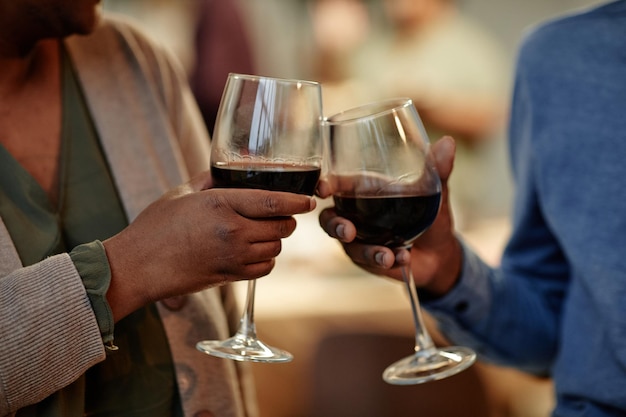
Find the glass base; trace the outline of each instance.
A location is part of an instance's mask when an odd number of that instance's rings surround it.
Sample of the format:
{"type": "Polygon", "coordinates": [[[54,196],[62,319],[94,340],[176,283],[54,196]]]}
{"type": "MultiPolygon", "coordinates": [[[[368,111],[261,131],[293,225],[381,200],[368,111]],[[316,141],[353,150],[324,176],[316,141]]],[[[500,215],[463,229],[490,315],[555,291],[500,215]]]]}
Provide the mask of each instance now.
{"type": "Polygon", "coordinates": [[[418,384],[441,379],[454,375],[466,369],[475,362],[476,358],[475,352],[468,348],[455,346],[438,349],[430,349],[416,353],[410,356],[400,360],[387,367],[383,373],[383,378],[387,383],[397,385],[407,385],[418,384]]]}
{"type": "Polygon", "coordinates": [[[204,341],[198,342],[196,346],[198,350],[213,356],[240,361],[247,361],[267,363],[282,363],[289,362],[293,359],[293,355],[288,352],[267,345],[257,339],[238,334],[230,338],[222,341],[204,341]]]}

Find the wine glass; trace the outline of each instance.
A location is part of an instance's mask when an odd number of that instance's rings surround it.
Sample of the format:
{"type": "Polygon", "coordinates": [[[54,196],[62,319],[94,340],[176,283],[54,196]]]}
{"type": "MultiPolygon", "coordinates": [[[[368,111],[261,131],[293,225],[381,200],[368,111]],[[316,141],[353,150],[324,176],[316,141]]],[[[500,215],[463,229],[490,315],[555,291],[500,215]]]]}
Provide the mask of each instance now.
{"type": "MultiPolygon", "coordinates": [[[[323,146],[321,122],[322,118],[321,87],[317,82],[285,79],[230,73],[226,83],[214,128],[211,155],[211,170],[214,183],[217,187],[253,188],[313,195],[321,172],[323,146]]],[[[235,335],[225,340],[201,341],[196,345],[200,351],[216,356],[240,361],[269,362],[290,362],[293,357],[289,352],[269,346],[258,339],[254,319],[254,301],[256,280],[249,280],[245,307],[238,330],[235,335]]]]}
{"type": "MultiPolygon", "coordinates": [[[[330,154],[329,179],[333,188],[333,198],[337,213],[353,222],[357,230],[357,240],[367,244],[410,249],[413,241],[431,225],[439,211],[441,195],[441,183],[430,153],[428,139],[416,109],[410,99],[400,98],[367,104],[328,117],[324,123],[330,154]]],[[[416,384],[451,376],[469,367],[476,359],[475,353],[470,349],[463,347],[437,348],[425,328],[419,305],[416,289],[410,266],[404,266],[401,271],[408,290],[416,332],[414,353],[390,365],[383,373],[383,379],[390,384],[403,385],[416,384]]]]}

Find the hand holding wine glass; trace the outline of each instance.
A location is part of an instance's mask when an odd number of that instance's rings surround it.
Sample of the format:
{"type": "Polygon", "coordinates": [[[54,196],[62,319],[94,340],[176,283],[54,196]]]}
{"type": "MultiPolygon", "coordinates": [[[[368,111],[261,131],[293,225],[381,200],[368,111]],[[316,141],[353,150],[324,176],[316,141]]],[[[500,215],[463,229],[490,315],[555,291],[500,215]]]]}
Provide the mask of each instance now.
{"type": "MultiPolygon", "coordinates": [[[[415,240],[409,252],[405,249],[365,244],[356,239],[355,225],[344,218],[338,216],[334,207],[324,208],[319,215],[319,223],[328,234],[342,243],[344,250],[351,260],[365,270],[375,275],[386,276],[403,282],[400,266],[410,262],[416,267],[412,269],[416,286],[436,297],[445,295],[455,284],[462,268],[462,249],[455,232],[453,218],[448,197],[447,181],[452,169],[456,147],[454,139],[449,136],[445,136],[434,142],[430,147],[437,170],[442,182],[441,208],[433,224],[415,240]]],[[[328,181],[324,178],[318,185],[318,197],[326,198],[332,195],[332,190],[328,181]]]]}
{"type": "MultiPolygon", "coordinates": [[[[223,94],[214,129],[211,156],[211,171],[216,187],[241,188],[252,188],[313,195],[321,172],[323,144],[321,134],[322,107],[321,102],[321,86],[315,82],[236,74],[230,74],[223,94]]],[[[215,356],[242,361],[271,362],[287,362],[293,358],[290,353],[267,345],[257,338],[254,320],[254,297],[256,281],[251,279],[248,284],[246,304],[237,334],[225,341],[201,341],[196,345],[199,350],[215,356]]]]}
{"type": "MultiPolygon", "coordinates": [[[[356,228],[356,241],[366,245],[382,245],[392,249],[410,249],[414,241],[430,226],[437,216],[441,198],[441,183],[430,152],[427,137],[418,115],[411,101],[407,99],[395,99],[354,108],[330,117],[324,122],[330,150],[330,171],[329,178],[337,215],[350,220],[356,228]]],[[[410,264],[405,264],[400,268],[409,293],[416,332],[415,353],[389,366],[382,377],[391,384],[414,384],[447,377],[465,369],[475,361],[476,354],[468,348],[460,347],[437,348],[428,334],[422,319],[410,264]]]]}

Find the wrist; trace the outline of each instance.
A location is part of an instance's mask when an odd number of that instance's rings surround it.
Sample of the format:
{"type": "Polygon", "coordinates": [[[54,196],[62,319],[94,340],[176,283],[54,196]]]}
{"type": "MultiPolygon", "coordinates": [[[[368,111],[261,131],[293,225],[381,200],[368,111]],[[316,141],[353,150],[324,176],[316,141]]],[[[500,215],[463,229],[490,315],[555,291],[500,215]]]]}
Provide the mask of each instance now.
{"type": "Polygon", "coordinates": [[[456,238],[451,240],[445,249],[438,252],[436,263],[435,271],[431,280],[421,289],[427,298],[437,298],[446,294],[456,285],[460,278],[462,270],[463,253],[460,242],[456,238]]]}
{"type": "Polygon", "coordinates": [[[84,284],[89,300],[94,312],[105,346],[113,346],[114,330],[114,319],[106,294],[110,285],[111,275],[108,262],[103,245],[97,240],[92,242],[76,246],[69,254],[84,284]]]}
{"type": "Polygon", "coordinates": [[[128,248],[119,242],[119,234],[103,242],[111,273],[111,278],[106,297],[111,309],[115,322],[116,322],[149,302],[146,298],[147,288],[141,289],[141,285],[137,282],[141,274],[140,270],[136,267],[136,263],[129,258],[128,248]]]}

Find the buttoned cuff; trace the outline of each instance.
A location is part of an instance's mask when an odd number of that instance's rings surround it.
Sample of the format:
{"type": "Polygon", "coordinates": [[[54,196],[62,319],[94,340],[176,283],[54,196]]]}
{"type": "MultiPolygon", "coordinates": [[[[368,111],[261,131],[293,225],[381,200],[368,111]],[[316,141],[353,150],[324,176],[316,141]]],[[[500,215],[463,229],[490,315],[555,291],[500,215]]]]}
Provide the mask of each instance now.
{"type": "Polygon", "coordinates": [[[489,277],[493,270],[486,264],[462,241],[463,261],[461,274],[457,283],[446,295],[433,299],[423,300],[421,304],[426,309],[436,318],[440,329],[448,338],[456,343],[470,343],[474,338],[471,333],[471,329],[479,325],[480,321],[487,317],[491,304],[489,277]]]}
{"type": "Polygon", "coordinates": [[[75,247],[69,254],[82,280],[95,315],[105,346],[116,350],[113,345],[114,333],[114,321],[112,311],[106,298],[106,294],[110,284],[111,278],[111,272],[105,250],[103,244],[97,240],[90,243],[80,245],[75,247]]]}

